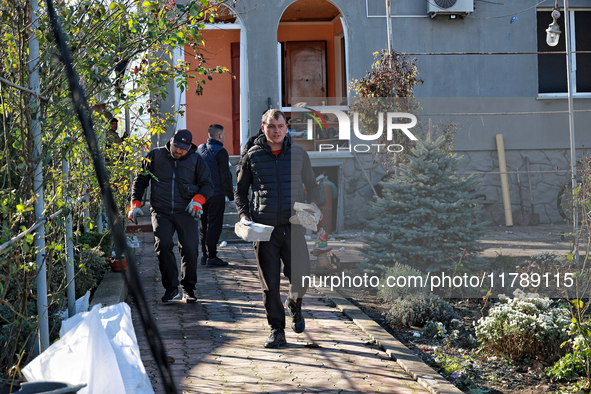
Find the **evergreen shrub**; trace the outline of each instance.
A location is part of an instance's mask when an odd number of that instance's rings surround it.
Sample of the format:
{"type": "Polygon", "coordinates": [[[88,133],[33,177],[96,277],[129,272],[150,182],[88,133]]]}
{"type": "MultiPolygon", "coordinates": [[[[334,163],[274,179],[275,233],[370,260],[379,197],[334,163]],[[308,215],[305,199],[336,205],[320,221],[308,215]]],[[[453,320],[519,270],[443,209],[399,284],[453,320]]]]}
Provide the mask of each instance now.
{"type": "Polygon", "coordinates": [[[374,219],[368,221],[366,230],[376,232],[372,237],[365,237],[365,244],[362,251],[370,264],[394,265],[396,261],[424,271],[439,271],[452,268],[461,259],[464,266],[469,263],[473,253],[480,251],[482,247],[477,240],[482,236],[484,223],[477,223],[481,207],[477,203],[477,191],[480,183],[472,176],[461,177],[456,174],[461,158],[448,152],[443,148],[446,139],[442,136],[433,141],[430,135],[423,141],[418,141],[407,156],[408,160],[400,165],[398,175],[391,177],[383,183],[383,196],[370,204],[370,210],[374,219]]]}

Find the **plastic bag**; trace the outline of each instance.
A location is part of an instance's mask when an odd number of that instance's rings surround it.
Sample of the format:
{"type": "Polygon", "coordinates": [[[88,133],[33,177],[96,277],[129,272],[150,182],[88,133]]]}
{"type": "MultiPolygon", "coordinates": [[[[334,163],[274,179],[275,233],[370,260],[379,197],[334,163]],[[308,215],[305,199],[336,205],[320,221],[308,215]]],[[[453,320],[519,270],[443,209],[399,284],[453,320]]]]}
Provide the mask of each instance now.
{"type": "MultiPolygon", "coordinates": [[[[85,295],[79,298],[75,301],[75,313],[77,314],[83,312],[88,312],[89,308],[90,289],[85,294],[85,295]]],[[[69,312],[70,311],[66,310],[60,313],[60,317],[64,320],[68,318],[69,312]]]]}
{"type": "Polygon", "coordinates": [[[87,383],[87,387],[80,390],[80,394],[119,393],[154,393],[140,357],[139,349],[132,324],[130,307],[123,302],[115,305],[103,308],[96,304],[90,312],[78,314],[64,321],[60,330],[61,339],[53,344],[45,351],[27,365],[22,371],[27,381],[62,381],[72,384],[87,383]]]}

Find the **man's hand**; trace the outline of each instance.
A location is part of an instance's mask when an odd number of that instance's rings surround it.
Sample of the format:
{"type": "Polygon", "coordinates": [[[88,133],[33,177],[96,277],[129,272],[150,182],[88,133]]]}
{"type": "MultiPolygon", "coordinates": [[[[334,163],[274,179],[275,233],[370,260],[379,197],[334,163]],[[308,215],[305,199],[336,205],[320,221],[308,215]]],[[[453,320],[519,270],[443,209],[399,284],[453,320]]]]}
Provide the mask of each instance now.
{"type": "Polygon", "coordinates": [[[253,223],[248,216],[243,216],[240,220],[241,223],[247,226],[251,225],[253,223]]]}
{"type": "Polygon", "coordinates": [[[194,217],[197,217],[202,214],[203,210],[202,206],[205,202],[205,198],[201,195],[197,194],[192,198],[191,202],[187,205],[186,210],[188,212],[194,217]]]}
{"type": "Polygon", "coordinates": [[[128,213],[128,217],[133,223],[137,224],[137,215],[143,216],[144,214],[142,210],[141,209],[141,201],[137,200],[132,200],[130,210],[128,213]]]}
{"type": "Polygon", "coordinates": [[[236,204],[235,201],[229,201],[228,203],[228,207],[231,209],[235,209],[236,208],[236,204]]]}

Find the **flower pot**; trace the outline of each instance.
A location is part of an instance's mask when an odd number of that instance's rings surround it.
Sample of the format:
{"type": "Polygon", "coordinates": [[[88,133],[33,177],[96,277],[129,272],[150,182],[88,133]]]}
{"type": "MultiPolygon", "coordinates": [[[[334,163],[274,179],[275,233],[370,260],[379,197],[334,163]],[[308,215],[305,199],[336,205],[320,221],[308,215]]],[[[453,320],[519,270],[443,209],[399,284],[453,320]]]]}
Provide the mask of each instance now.
{"type": "Polygon", "coordinates": [[[125,259],[109,258],[109,264],[112,271],[117,272],[126,271],[127,269],[127,263],[125,259]]]}

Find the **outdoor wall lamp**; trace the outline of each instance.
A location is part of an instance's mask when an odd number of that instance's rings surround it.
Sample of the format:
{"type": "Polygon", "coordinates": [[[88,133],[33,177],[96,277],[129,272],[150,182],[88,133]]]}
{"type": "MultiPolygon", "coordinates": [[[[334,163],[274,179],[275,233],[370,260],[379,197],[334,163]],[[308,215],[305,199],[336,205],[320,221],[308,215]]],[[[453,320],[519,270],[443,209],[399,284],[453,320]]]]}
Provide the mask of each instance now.
{"type": "Polygon", "coordinates": [[[552,15],[553,21],[546,30],[547,33],[546,40],[547,45],[553,47],[557,45],[559,41],[561,32],[560,27],[557,22],[557,20],[561,15],[559,11],[555,8],[552,12],[551,17],[552,15]]]}

